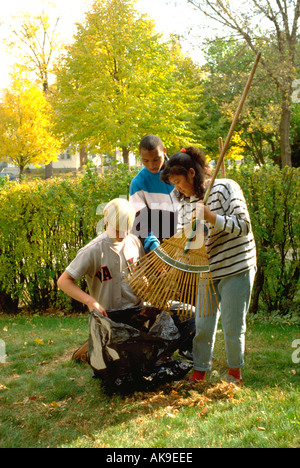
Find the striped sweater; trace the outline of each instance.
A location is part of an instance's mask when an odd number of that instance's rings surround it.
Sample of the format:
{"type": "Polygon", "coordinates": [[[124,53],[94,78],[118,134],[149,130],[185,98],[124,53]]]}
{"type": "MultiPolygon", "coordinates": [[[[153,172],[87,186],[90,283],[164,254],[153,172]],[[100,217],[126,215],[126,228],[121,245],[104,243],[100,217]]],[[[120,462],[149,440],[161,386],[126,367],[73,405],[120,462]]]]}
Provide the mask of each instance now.
{"type": "MultiPolygon", "coordinates": [[[[238,274],[251,268],[256,265],[256,248],[249,215],[243,192],[239,186],[235,181],[227,179],[217,179],[212,188],[207,204],[212,212],[217,213],[217,219],[214,227],[208,224],[208,235],[206,239],[206,244],[207,252],[210,256],[209,260],[211,273],[214,279],[218,279],[238,274]]],[[[180,230],[186,225],[192,222],[199,199],[193,196],[189,198],[183,197],[180,200],[180,204],[178,212],[178,230],[180,230]]]]}

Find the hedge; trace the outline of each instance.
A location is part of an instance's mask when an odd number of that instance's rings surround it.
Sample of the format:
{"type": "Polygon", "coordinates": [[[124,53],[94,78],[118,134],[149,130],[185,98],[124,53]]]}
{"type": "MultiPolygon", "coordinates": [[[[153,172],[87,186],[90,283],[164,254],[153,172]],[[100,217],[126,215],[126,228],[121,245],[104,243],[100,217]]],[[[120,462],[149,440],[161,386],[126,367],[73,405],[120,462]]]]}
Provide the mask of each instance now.
{"type": "MultiPolygon", "coordinates": [[[[96,236],[96,226],[100,218],[96,214],[98,205],[118,196],[128,196],[130,181],[133,175],[122,165],[105,177],[101,177],[95,172],[88,170],[83,178],[69,178],[18,184],[8,184],[0,190],[0,305],[1,310],[15,309],[19,306],[42,310],[72,307],[79,308],[78,304],[70,304],[68,299],[57,287],[57,279],[76,255],[77,251],[96,236]]],[[[80,286],[84,287],[84,280],[80,286]]]]}
{"type": "MultiPolygon", "coordinates": [[[[24,306],[33,310],[62,309],[82,310],[78,304],[71,302],[57,287],[57,279],[76,255],[78,250],[96,236],[96,225],[100,218],[96,214],[97,206],[121,195],[128,196],[130,182],[135,173],[129,172],[127,167],[120,166],[103,178],[89,169],[83,178],[69,178],[18,184],[4,184],[0,189],[0,307],[5,312],[24,306]]],[[[246,166],[227,171],[227,177],[234,179],[242,186],[249,208],[258,252],[258,269],[251,307],[252,312],[263,310],[268,313],[277,312],[284,314],[299,308],[299,254],[300,250],[299,193],[299,169],[286,168],[282,172],[279,168],[268,166],[258,169],[246,166]]],[[[84,280],[80,287],[85,287],[84,280]]]]}
{"type": "Polygon", "coordinates": [[[257,270],[251,306],[251,311],[255,313],[259,310],[269,313],[285,315],[291,312],[299,314],[299,305],[300,299],[299,295],[300,251],[300,200],[299,196],[300,190],[300,169],[286,167],[282,170],[277,166],[264,166],[260,169],[242,165],[239,170],[235,169],[231,170],[228,176],[236,180],[242,187],[249,208],[257,249],[257,270]]]}

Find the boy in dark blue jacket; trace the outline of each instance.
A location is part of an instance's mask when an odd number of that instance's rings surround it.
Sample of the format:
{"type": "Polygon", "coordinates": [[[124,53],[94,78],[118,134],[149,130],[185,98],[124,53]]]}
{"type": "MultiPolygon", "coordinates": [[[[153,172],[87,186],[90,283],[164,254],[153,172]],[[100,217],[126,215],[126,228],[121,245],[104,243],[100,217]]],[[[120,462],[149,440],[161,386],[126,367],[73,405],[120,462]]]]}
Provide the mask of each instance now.
{"type": "MultiPolygon", "coordinates": [[[[132,232],[140,239],[147,253],[159,246],[163,239],[168,239],[174,235],[177,231],[177,215],[178,199],[175,195],[175,189],[173,185],[168,185],[160,179],[163,170],[167,159],[167,151],[161,139],[157,136],[149,134],[145,136],[140,143],[139,150],[144,167],[133,179],[130,186],[130,203],[134,206],[136,213],[135,225],[132,232]]],[[[174,312],[172,317],[182,336],[186,336],[186,340],[180,347],[179,351],[180,355],[192,360],[192,344],[195,331],[195,319],[191,318],[184,321],[174,312]]]]}
{"type": "Polygon", "coordinates": [[[160,180],[161,173],[164,168],[167,155],[166,149],[160,138],[154,135],[146,135],[140,142],[139,150],[144,167],[133,179],[130,186],[130,202],[134,206],[136,213],[136,219],[133,231],[135,235],[139,237],[143,244],[146,252],[150,251],[157,247],[163,239],[167,239],[175,235],[177,220],[176,214],[178,202],[174,194],[174,186],[171,186],[160,180]]]}

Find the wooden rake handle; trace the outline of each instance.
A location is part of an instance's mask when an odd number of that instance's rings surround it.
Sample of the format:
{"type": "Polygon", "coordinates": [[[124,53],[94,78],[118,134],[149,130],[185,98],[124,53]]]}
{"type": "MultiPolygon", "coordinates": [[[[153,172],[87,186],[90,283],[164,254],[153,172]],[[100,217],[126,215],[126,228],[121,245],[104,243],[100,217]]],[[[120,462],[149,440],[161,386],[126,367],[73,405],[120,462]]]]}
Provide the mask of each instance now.
{"type": "MultiPolygon", "coordinates": [[[[203,204],[206,204],[210,194],[212,188],[224,158],[226,152],[228,148],[233,134],[244,104],[250,89],[252,81],[256,71],[259,62],[261,57],[261,51],[257,55],[257,56],[250,74],[244,90],[239,104],[232,122],[230,129],[223,147],[216,167],[211,179],[203,200],[203,204]]],[[[186,244],[184,250],[184,254],[189,250],[189,246],[194,236],[194,233],[197,227],[197,220],[195,220],[193,224],[193,229],[191,234],[186,244]]]]}
{"type": "Polygon", "coordinates": [[[228,148],[233,134],[244,104],[250,89],[252,81],[256,71],[259,62],[261,57],[261,52],[258,52],[257,56],[250,74],[244,90],[238,107],[232,122],[230,129],[223,147],[216,167],[212,177],[209,184],[208,188],[203,199],[203,203],[206,204],[211,190],[224,158],[226,152],[228,148]]]}

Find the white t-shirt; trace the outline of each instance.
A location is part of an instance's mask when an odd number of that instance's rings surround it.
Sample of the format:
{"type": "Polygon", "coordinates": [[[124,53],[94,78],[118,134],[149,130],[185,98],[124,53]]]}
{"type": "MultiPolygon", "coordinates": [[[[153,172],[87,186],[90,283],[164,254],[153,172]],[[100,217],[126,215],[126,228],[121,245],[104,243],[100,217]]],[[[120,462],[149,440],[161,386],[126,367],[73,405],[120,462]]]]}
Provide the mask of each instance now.
{"type": "Polygon", "coordinates": [[[131,307],[140,303],[139,299],[135,296],[131,289],[124,280],[125,273],[122,271],[127,267],[134,263],[144,255],[144,250],[140,241],[136,236],[129,234],[122,242],[116,242],[103,233],[86,246],[79,250],[76,257],[66,269],[68,273],[73,279],[79,280],[85,275],[90,295],[96,299],[106,310],[120,308],[131,307]]]}

